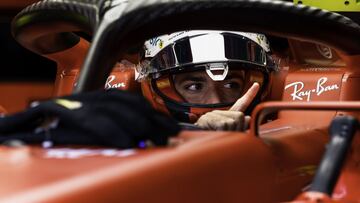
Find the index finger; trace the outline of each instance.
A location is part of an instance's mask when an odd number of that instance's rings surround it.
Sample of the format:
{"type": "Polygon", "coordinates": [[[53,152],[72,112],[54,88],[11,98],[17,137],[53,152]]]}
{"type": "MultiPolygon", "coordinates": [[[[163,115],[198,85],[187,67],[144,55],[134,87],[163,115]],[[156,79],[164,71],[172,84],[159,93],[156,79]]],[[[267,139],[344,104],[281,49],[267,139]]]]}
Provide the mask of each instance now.
{"type": "Polygon", "coordinates": [[[228,110],[233,111],[242,111],[242,112],[246,110],[246,109],[250,104],[257,94],[260,88],[260,87],[259,83],[255,82],[253,84],[243,96],[237,100],[233,106],[228,110]]]}

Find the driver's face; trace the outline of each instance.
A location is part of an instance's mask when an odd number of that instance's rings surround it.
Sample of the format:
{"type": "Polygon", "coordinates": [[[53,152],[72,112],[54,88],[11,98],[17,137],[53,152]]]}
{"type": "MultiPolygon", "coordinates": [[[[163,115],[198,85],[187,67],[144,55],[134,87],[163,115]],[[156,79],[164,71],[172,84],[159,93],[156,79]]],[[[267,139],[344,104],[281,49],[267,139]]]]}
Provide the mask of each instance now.
{"type": "Polygon", "coordinates": [[[229,71],[227,77],[222,81],[213,81],[208,75],[205,71],[198,71],[186,73],[177,74],[173,76],[174,85],[179,94],[189,103],[196,104],[207,104],[230,103],[234,102],[241,97],[244,90],[244,81],[245,79],[244,72],[240,70],[236,70],[234,71],[229,71]]]}

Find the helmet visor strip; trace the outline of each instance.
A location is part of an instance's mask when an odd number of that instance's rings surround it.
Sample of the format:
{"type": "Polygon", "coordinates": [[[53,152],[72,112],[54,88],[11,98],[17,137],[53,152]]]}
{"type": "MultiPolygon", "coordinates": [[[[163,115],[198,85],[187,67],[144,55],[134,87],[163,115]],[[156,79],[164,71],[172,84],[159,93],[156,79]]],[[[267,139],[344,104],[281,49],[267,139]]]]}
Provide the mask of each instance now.
{"type": "Polygon", "coordinates": [[[168,70],[175,69],[181,69],[184,67],[194,64],[198,64],[222,62],[240,62],[252,64],[265,67],[267,64],[266,52],[263,48],[253,41],[245,37],[231,33],[223,33],[219,34],[211,34],[188,37],[181,39],[169,45],[164,48],[146,63],[144,63],[141,72],[143,74],[161,73],[168,70]]]}

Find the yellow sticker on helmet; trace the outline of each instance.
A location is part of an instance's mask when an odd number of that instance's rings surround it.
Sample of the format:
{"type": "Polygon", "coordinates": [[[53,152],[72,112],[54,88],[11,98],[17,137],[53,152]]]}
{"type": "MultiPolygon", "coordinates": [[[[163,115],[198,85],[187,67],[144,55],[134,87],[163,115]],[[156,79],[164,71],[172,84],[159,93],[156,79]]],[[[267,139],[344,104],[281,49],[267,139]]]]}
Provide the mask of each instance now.
{"type": "Polygon", "coordinates": [[[161,89],[170,87],[170,81],[167,79],[164,79],[156,81],[158,88],[160,88],[161,89]]]}
{"type": "Polygon", "coordinates": [[[323,9],[331,11],[340,12],[360,12],[360,0],[293,0],[293,3],[296,4],[301,4],[309,6],[317,7],[323,9]]]}

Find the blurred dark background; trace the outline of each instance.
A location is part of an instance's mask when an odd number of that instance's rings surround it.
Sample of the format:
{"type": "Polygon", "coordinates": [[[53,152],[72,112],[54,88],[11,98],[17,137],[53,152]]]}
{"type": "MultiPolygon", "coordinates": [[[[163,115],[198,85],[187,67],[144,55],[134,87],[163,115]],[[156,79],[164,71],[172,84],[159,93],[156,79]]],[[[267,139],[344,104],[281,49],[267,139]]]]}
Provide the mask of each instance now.
{"type": "Polygon", "coordinates": [[[24,48],[15,41],[11,35],[10,22],[0,22],[0,81],[42,81],[46,82],[55,80],[56,68],[56,63],[43,57],[36,54],[24,48]]]}

